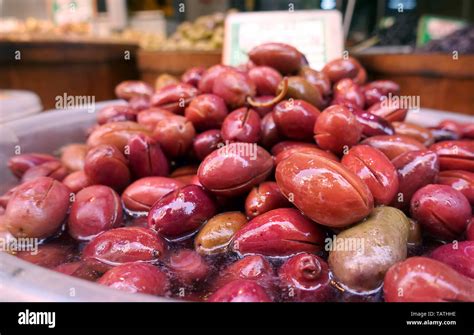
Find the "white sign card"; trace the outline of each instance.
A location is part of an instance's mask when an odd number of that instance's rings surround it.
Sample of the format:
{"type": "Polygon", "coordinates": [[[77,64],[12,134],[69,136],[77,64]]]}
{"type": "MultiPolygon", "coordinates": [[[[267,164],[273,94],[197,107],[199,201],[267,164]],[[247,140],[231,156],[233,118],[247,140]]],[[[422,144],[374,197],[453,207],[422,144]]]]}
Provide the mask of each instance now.
{"type": "Polygon", "coordinates": [[[295,47],[305,54],[310,65],[314,69],[319,70],[330,60],[342,57],[343,45],[342,17],[339,11],[331,10],[327,11],[317,10],[310,10],[306,11],[282,11],[239,13],[230,14],[225,21],[225,37],[222,63],[235,66],[244,63],[248,60],[247,53],[254,47],[265,42],[279,42],[289,44],[295,47]]]}

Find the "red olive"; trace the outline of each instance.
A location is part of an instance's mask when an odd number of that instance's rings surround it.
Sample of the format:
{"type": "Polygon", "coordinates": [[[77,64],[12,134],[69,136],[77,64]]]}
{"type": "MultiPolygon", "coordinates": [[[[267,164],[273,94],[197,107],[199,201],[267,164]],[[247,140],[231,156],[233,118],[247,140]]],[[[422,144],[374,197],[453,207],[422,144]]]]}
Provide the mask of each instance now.
{"type": "Polygon", "coordinates": [[[297,72],[304,63],[303,61],[304,55],[295,48],[287,44],[279,43],[265,43],[253,48],[249,53],[249,57],[252,62],[259,66],[268,66],[273,68],[285,75],[297,72]]]}
{"type": "Polygon", "coordinates": [[[193,145],[194,152],[196,156],[199,160],[203,160],[212,152],[220,147],[224,145],[220,130],[212,129],[214,130],[209,130],[202,133],[198,135],[194,138],[193,145]]]}
{"type": "Polygon", "coordinates": [[[125,208],[131,211],[142,212],[148,212],[156,201],[160,199],[165,195],[185,185],[179,181],[175,179],[163,177],[145,177],[138,180],[128,186],[122,194],[122,198],[125,208]]]}
{"type": "Polygon", "coordinates": [[[329,227],[344,227],[354,223],[366,217],[373,210],[373,196],[364,182],[356,175],[350,171],[341,164],[320,155],[296,153],[277,165],[275,176],[281,191],[290,201],[308,217],[316,222],[329,227]]]}
{"type": "Polygon", "coordinates": [[[213,94],[202,94],[193,99],[185,111],[185,117],[191,122],[198,131],[220,128],[228,113],[226,105],[222,98],[213,94]]]}
{"type": "Polygon", "coordinates": [[[300,69],[299,75],[305,78],[305,79],[319,90],[322,96],[326,96],[330,95],[332,89],[330,80],[324,72],[320,72],[313,69],[307,66],[305,66],[300,69]]]}
{"type": "Polygon", "coordinates": [[[109,270],[98,280],[98,283],[119,290],[131,293],[141,293],[162,296],[166,294],[170,285],[168,278],[164,272],[151,264],[135,263],[126,264],[120,265],[109,270]]]}
{"type": "Polygon", "coordinates": [[[404,261],[393,265],[385,275],[384,284],[384,299],[388,302],[437,302],[474,301],[474,280],[459,274],[456,270],[438,261],[424,257],[411,257],[404,261]]]}
{"type": "Polygon", "coordinates": [[[398,194],[393,201],[393,206],[401,209],[407,209],[408,206],[413,195],[417,190],[426,185],[434,182],[439,171],[439,160],[437,156],[434,152],[425,150],[426,151],[411,151],[401,155],[391,161],[398,172],[399,186],[398,194]]]}
{"type": "Polygon", "coordinates": [[[400,155],[408,152],[415,151],[425,150],[426,148],[423,144],[413,139],[413,138],[402,135],[382,135],[370,137],[361,142],[362,144],[366,144],[375,148],[383,152],[391,161],[400,155]]]}
{"type": "Polygon", "coordinates": [[[308,140],[312,139],[314,126],[318,117],[319,117],[320,113],[319,109],[307,102],[302,100],[286,100],[279,103],[274,109],[273,116],[279,132],[290,139],[301,140],[308,140]]]}
{"type": "Polygon", "coordinates": [[[32,167],[40,165],[46,162],[53,161],[57,161],[56,157],[47,154],[33,153],[28,154],[24,154],[18,155],[11,157],[8,161],[8,166],[11,171],[17,178],[21,178],[26,171],[32,167]]]}
{"type": "Polygon", "coordinates": [[[334,105],[325,109],[318,118],[314,127],[314,138],[320,148],[324,150],[328,150],[338,155],[342,154],[344,150],[348,151],[348,148],[358,143],[362,134],[362,128],[355,117],[346,107],[339,105],[334,105]]]}
{"type": "Polygon", "coordinates": [[[362,70],[362,66],[360,64],[356,59],[350,57],[346,59],[336,59],[329,62],[323,67],[322,72],[330,79],[332,83],[336,83],[342,79],[347,78],[355,79],[358,84],[362,84],[364,80],[363,76],[358,76],[362,70]]]}
{"type": "Polygon", "coordinates": [[[210,302],[271,302],[271,299],[262,287],[253,281],[249,280],[236,280],[231,282],[230,282],[219,289],[210,296],[208,300],[210,302]]]}
{"type": "Polygon", "coordinates": [[[347,78],[339,81],[334,85],[333,90],[334,100],[337,104],[337,102],[345,101],[351,103],[360,108],[363,108],[365,104],[365,97],[362,90],[359,86],[355,84],[353,80],[347,78]]]}
{"type": "Polygon", "coordinates": [[[196,132],[192,123],[182,116],[176,115],[158,121],[153,132],[153,138],[158,142],[169,157],[175,158],[186,154],[192,145],[192,142],[196,132]]]}
{"type": "Polygon", "coordinates": [[[242,255],[251,254],[259,254],[267,256],[286,256],[298,253],[303,251],[310,252],[316,252],[321,250],[325,234],[320,227],[315,224],[302,215],[298,210],[289,208],[282,208],[272,210],[256,217],[241,228],[235,235],[231,243],[232,250],[242,255]]]}
{"type": "Polygon", "coordinates": [[[273,159],[267,151],[253,143],[243,143],[235,142],[227,145],[214,151],[206,157],[199,167],[198,174],[199,181],[205,188],[218,195],[229,196],[235,196],[243,194],[247,192],[254,186],[264,181],[272,171],[273,167],[273,159]]]}
{"type": "Polygon", "coordinates": [[[85,188],[91,185],[92,185],[87,176],[83,170],[79,171],[76,171],[70,174],[63,179],[62,183],[70,189],[72,193],[76,193],[85,188]]]}
{"type": "Polygon", "coordinates": [[[210,267],[206,262],[203,257],[196,252],[192,250],[186,249],[181,249],[171,255],[169,259],[169,267],[172,271],[173,275],[176,276],[179,281],[186,285],[190,285],[197,282],[201,282],[205,281],[208,276],[210,271],[210,267]]]}
{"type": "Polygon", "coordinates": [[[87,187],[77,193],[75,200],[71,207],[68,223],[69,234],[77,240],[88,240],[103,231],[118,227],[122,224],[123,220],[122,206],[120,196],[112,189],[106,186],[100,185],[96,185],[87,187]]]}
{"type": "Polygon", "coordinates": [[[195,185],[188,185],[170,193],[163,197],[153,205],[148,216],[148,226],[154,229],[162,236],[173,239],[182,237],[190,234],[194,232],[204,223],[216,213],[216,208],[213,200],[202,187],[195,185]]]}
{"type": "Polygon", "coordinates": [[[150,262],[162,258],[167,247],[165,241],[161,238],[153,231],[147,228],[137,227],[122,227],[109,230],[99,234],[88,243],[83,250],[82,256],[84,260],[93,259],[104,263],[108,265],[119,265],[123,263],[136,262],[140,261],[145,262],[150,262]]]}
{"type": "Polygon", "coordinates": [[[383,153],[376,149],[366,145],[356,145],[347,154],[343,156],[341,163],[348,169],[361,178],[369,188],[375,200],[375,204],[382,205],[387,205],[391,203],[399,188],[399,184],[397,172],[394,166],[383,153]]]}
{"type": "Polygon", "coordinates": [[[24,183],[16,188],[8,202],[5,213],[4,221],[10,233],[16,237],[45,238],[53,235],[58,231],[66,217],[69,206],[70,190],[60,182],[48,177],[39,177],[37,179],[24,183]]]}
{"type": "Polygon", "coordinates": [[[97,112],[97,123],[100,125],[110,122],[125,121],[136,121],[136,111],[130,107],[126,105],[111,105],[103,108],[97,112]]]}
{"type": "Polygon", "coordinates": [[[248,218],[253,218],[274,209],[289,207],[291,207],[291,203],[284,197],[279,189],[278,185],[274,182],[268,181],[269,182],[264,182],[253,188],[248,195],[245,202],[245,211],[248,218]]]}
{"type": "Polygon", "coordinates": [[[17,257],[23,260],[45,268],[54,268],[61,264],[66,263],[72,260],[75,256],[74,249],[71,245],[67,244],[53,243],[43,244],[38,246],[36,251],[32,251],[22,250],[16,253],[17,257]]]}
{"type": "Polygon", "coordinates": [[[445,141],[433,144],[430,149],[437,153],[440,159],[440,170],[462,170],[474,172],[474,141],[461,140],[459,141],[445,141]]]}
{"type": "Polygon", "coordinates": [[[367,111],[378,116],[382,117],[390,122],[397,121],[404,121],[408,111],[406,108],[403,108],[400,99],[396,99],[391,97],[389,98],[383,98],[382,101],[376,103],[370,107],[367,111]]]}
{"type": "Polygon", "coordinates": [[[117,85],[115,89],[115,93],[117,97],[122,99],[129,100],[134,97],[141,96],[149,97],[153,94],[153,90],[152,86],[142,81],[128,80],[130,81],[124,81],[117,85]]]}
{"type": "Polygon", "coordinates": [[[219,64],[211,67],[206,70],[202,75],[201,79],[200,79],[198,84],[198,88],[201,93],[212,93],[213,89],[214,82],[217,76],[221,73],[227,70],[232,69],[232,67],[219,64]]]}
{"type": "Polygon", "coordinates": [[[197,87],[203,75],[206,70],[204,67],[192,67],[187,70],[184,73],[181,77],[181,81],[184,83],[197,87]]]}
{"type": "Polygon", "coordinates": [[[452,240],[460,236],[466,229],[472,215],[470,203],[463,194],[449,186],[443,185],[435,185],[431,184],[419,189],[413,196],[411,200],[411,212],[412,216],[422,227],[424,231],[437,238],[448,240],[452,240]]]}
{"type": "Polygon", "coordinates": [[[334,293],[331,283],[328,264],[322,259],[315,255],[307,253],[301,253],[286,260],[279,270],[280,285],[282,289],[285,300],[301,302],[321,302],[330,300],[334,293]]]}
{"type": "Polygon", "coordinates": [[[462,274],[474,280],[474,241],[462,241],[460,242],[456,241],[439,247],[430,253],[430,257],[446,264],[450,266],[457,271],[462,274]]]}
{"type": "Polygon", "coordinates": [[[260,144],[266,148],[270,148],[274,145],[278,143],[282,138],[279,132],[274,119],[274,113],[270,112],[264,116],[261,121],[261,131],[260,144]]]}
{"type": "Polygon", "coordinates": [[[460,170],[445,170],[447,171],[442,171],[438,174],[437,183],[441,184],[448,185],[461,192],[468,200],[471,204],[471,206],[474,206],[474,173],[460,170]]]}
{"type": "Polygon", "coordinates": [[[34,180],[40,177],[49,177],[59,181],[61,181],[68,175],[68,171],[66,167],[62,163],[58,161],[49,161],[37,166],[32,167],[25,172],[22,177],[21,180],[22,183],[29,181],[34,180]]]}
{"type": "Polygon", "coordinates": [[[276,93],[278,85],[283,79],[280,73],[274,69],[270,67],[266,66],[256,66],[248,71],[248,75],[251,81],[253,81],[256,87],[257,93],[260,96],[269,95],[273,95],[276,93]]]}
{"type": "Polygon", "coordinates": [[[261,121],[257,112],[252,109],[245,107],[233,111],[226,117],[222,125],[221,132],[223,140],[231,142],[238,141],[236,142],[256,143],[260,139],[261,131],[261,121]]]}
{"type": "Polygon", "coordinates": [[[245,105],[247,97],[252,97],[256,95],[256,89],[255,85],[246,74],[233,69],[229,69],[220,73],[215,79],[213,84],[212,93],[222,98],[229,107],[233,109],[241,107],[245,105]]]}
{"type": "Polygon", "coordinates": [[[151,98],[151,104],[153,107],[157,107],[176,113],[183,114],[186,107],[192,99],[198,95],[198,89],[191,85],[183,83],[173,84],[167,85],[155,92],[151,98]]]}
{"type": "Polygon", "coordinates": [[[137,118],[137,122],[146,129],[151,132],[155,129],[156,125],[159,121],[163,119],[174,115],[173,113],[161,108],[153,107],[142,111],[138,113],[137,118]]]}
{"type": "Polygon", "coordinates": [[[136,178],[141,178],[151,176],[167,176],[169,173],[169,163],[160,146],[156,141],[145,135],[141,134],[133,135],[129,140],[128,145],[129,152],[128,153],[128,158],[130,169],[133,174],[136,178]]]}
{"type": "Polygon", "coordinates": [[[128,168],[127,161],[123,154],[114,146],[110,145],[98,145],[89,150],[86,157],[84,170],[88,179],[90,180],[92,184],[100,184],[108,186],[120,191],[124,189],[128,184],[130,180],[130,173],[128,168]]]}

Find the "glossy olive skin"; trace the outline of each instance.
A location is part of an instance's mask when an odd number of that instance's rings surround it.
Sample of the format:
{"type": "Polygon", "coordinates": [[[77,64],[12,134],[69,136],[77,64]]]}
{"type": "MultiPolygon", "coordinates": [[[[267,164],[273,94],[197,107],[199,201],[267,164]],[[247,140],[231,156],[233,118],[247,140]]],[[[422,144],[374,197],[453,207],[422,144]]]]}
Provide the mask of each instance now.
{"type": "Polygon", "coordinates": [[[331,89],[332,89],[330,80],[324,72],[320,72],[313,69],[307,66],[303,66],[299,71],[299,75],[303,77],[310,83],[318,89],[323,97],[327,96],[331,93],[331,89]]]}
{"type": "Polygon", "coordinates": [[[328,264],[322,259],[315,255],[307,253],[301,253],[290,258],[280,267],[278,276],[280,281],[280,286],[283,292],[284,300],[302,302],[320,302],[329,301],[334,293],[331,283],[328,264]]]}
{"type": "Polygon", "coordinates": [[[201,79],[203,75],[206,70],[204,67],[192,67],[185,71],[181,77],[181,81],[184,83],[191,85],[195,87],[198,87],[199,82],[201,79]]]}
{"type": "Polygon", "coordinates": [[[237,142],[254,143],[259,141],[261,134],[261,119],[256,111],[250,108],[242,107],[230,113],[225,119],[222,125],[221,132],[222,139],[225,141],[237,142]]]}
{"type": "Polygon", "coordinates": [[[171,239],[179,238],[194,232],[204,223],[216,213],[216,207],[213,200],[202,187],[195,185],[187,185],[164,196],[153,205],[148,216],[148,226],[156,231],[162,236],[171,239]]]}
{"type": "Polygon", "coordinates": [[[271,288],[274,281],[274,272],[271,264],[262,255],[248,255],[231,264],[222,271],[219,274],[214,283],[214,287],[221,287],[232,281],[241,279],[254,281],[265,288],[271,288]]]}
{"type": "Polygon", "coordinates": [[[413,138],[402,135],[382,135],[370,137],[362,141],[361,143],[371,146],[383,152],[391,161],[402,154],[413,151],[425,150],[426,148],[423,144],[413,139],[413,138]]]}
{"type": "Polygon", "coordinates": [[[393,126],[396,134],[411,137],[423,144],[423,145],[428,146],[432,145],[434,142],[434,138],[433,134],[429,130],[425,128],[411,123],[403,122],[392,122],[392,126],[393,126]]]}
{"type": "Polygon", "coordinates": [[[329,62],[323,67],[322,72],[325,73],[332,83],[335,83],[343,79],[348,78],[356,80],[356,84],[361,84],[363,80],[362,76],[358,76],[361,71],[362,67],[358,61],[351,57],[346,58],[348,59],[336,59],[329,62]]]}
{"type": "Polygon", "coordinates": [[[362,133],[364,137],[368,137],[380,135],[394,135],[395,133],[393,127],[389,122],[382,118],[378,116],[358,108],[350,108],[351,111],[355,116],[357,120],[362,127],[362,133]]]}
{"type": "Polygon", "coordinates": [[[145,96],[136,96],[138,97],[134,97],[128,101],[128,105],[135,113],[135,115],[141,111],[150,108],[150,98],[145,96]]]}
{"type": "Polygon", "coordinates": [[[169,163],[160,146],[154,139],[142,134],[138,134],[131,137],[128,144],[128,161],[131,172],[135,178],[141,178],[151,176],[167,176],[169,173],[169,163]]]}
{"type": "Polygon", "coordinates": [[[42,164],[46,162],[53,161],[57,161],[56,157],[47,154],[35,153],[27,153],[29,154],[24,154],[12,156],[8,161],[8,167],[13,174],[18,178],[21,178],[26,171],[31,168],[42,164]]]}
{"type": "Polygon", "coordinates": [[[276,156],[294,148],[312,148],[310,149],[318,148],[316,144],[296,141],[286,140],[288,141],[282,141],[278,143],[271,148],[271,151],[272,155],[276,156]]]}
{"type": "Polygon", "coordinates": [[[474,294],[472,288],[474,285],[474,280],[460,274],[449,266],[435,260],[425,257],[411,257],[403,262],[396,264],[390,268],[385,277],[384,284],[384,299],[388,302],[437,302],[474,301],[474,294]]]}
{"type": "Polygon", "coordinates": [[[151,98],[150,104],[154,107],[159,107],[174,113],[183,114],[186,106],[188,105],[190,101],[198,95],[199,91],[194,86],[183,83],[176,84],[171,84],[163,87],[159,90],[155,92],[151,98]]]}
{"type": "Polygon", "coordinates": [[[410,211],[412,216],[422,227],[424,231],[437,238],[444,240],[452,240],[460,236],[466,229],[472,214],[471,207],[465,196],[460,192],[446,185],[438,185],[431,184],[420,188],[412,197],[410,207],[410,211]]]}
{"type": "Polygon", "coordinates": [[[289,45],[281,43],[266,43],[255,47],[249,52],[249,59],[255,64],[259,66],[267,66],[275,69],[284,75],[295,73],[300,69],[303,64],[303,55],[295,48],[289,45]]]}
{"type": "Polygon", "coordinates": [[[210,302],[271,302],[271,299],[262,287],[254,281],[240,279],[242,280],[235,280],[225,285],[212,294],[207,301],[210,302]]]}
{"type": "Polygon", "coordinates": [[[466,234],[466,239],[470,241],[474,241],[474,217],[472,217],[466,229],[465,236],[466,234]]]}
{"type": "Polygon", "coordinates": [[[209,154],[200,165],[198,171],[199,182],[207,189],[216,194],[229,197],[244,194],[254,186],[264,181],[272,171],[273,167],[273,160],[270,154],[264,149],[253,144],[236,142],[227,145],[209,154]]]}
{"type": "Polygon", "coordinates": [[[282,137],[283,137],[280,133],[277,127],[276,123],[274,119],[274,113],[270,112],[264,116],[261,121],[261,129],[260,144],[266,148],[270,148],[274,145],[281,141],[282,137]]]}
{"type": "Polygon", "coordinates": [[[76,193],[85,188],[91,185],[92,185],[87,176],[83,170],[79,171],[77,171],[73,172],[67,176],[62,180],[62,183],[69,188],[69,189],[72,193],[76,193]]]}
{"type": "Polygon", "coordinates": [[[425,150],[423,151],[414,151],[408,152],[399,156],[395,159],[392,162],[398,173],[399,185],[398,193],[392,204],[395,207],[405,210],[409,206],[411,198],[417,190],[426,185],[434,182],[439,170],[439,160],[437,155],[431,151],[425,150]]]}
{"type": "Polygon", "coordinates": [[[153,231],[147,228],[137,227],[122,227],[109,230],[102,233],[93,238],[86,246],[83,250],[82,255],[83,260],[94,259],[109,265],[118,265],[131,262],[150,262],[162,258],[167,249],[166,242],[153,231]]]}
{"type": "Polygon", "coordinates": [[[122,291],[133,293],[141,293],[162,296],[166,294],[170,285],[168,278],[164,272],[151,264],[141,263],[130,263],[121,265],[120,265],[109,270],[98,280],[98,283],[122,291]]]}
{"type": "Polygon", "coordinates": [[[467,171],[474,172],[474,141],[462,140],[457,141],[445,141],[434,144],[429,148],[438,154],[440,158],[440,166],[441,170],[463,170],[467,171]]]}
{"type": "Polygon", "coordinates": [[[75,200],[72,205],[68,221],[68,230],[70,235],[77,240],[89,240],[96,235],[103,231],[118,227],[122,224],[123,220],[122,203],[119,195],[112,189],[106,186],[100,185],[94,185],[83,189],[76,194],[75,200]]]}
{"type": "Polygon", "coordinates": [[[248,75],[251,81],[253,81],[256,87],[257,93],[259,96],[272,95],[276,93],[278,85],[283,79],[280,73],[274,69],[270,67],[266,66],[255,66],[248,71],[248,75]]]}
{"type": "Polygon", "coordinates": [[[122,200],[124,205],[128,210],[136,212],[148,212],[156,201],[165,195],[181,187],[185,186],[185,184],[175,179],[164,177],[146,177],[137,180],[128,186],[124,191],[122,195],[122,200]]]}
{"type": "Polygon", "coordinates": [[[392,98],[386,98],[381,101],[376,103],[370,107],[367,111],[378,116],[382,117],[390,122],[399,121],[404,121],[408,111],[407,109],[400,106],[400,101],[392,98]]]}
{"type": "Polygon", "coordinates": [[[316,252],[321,250],[325,234],[321,228],[302,215],[298,210],[290,208],[278,208],[270,211],[256,217],[239,230],[235,235],[231,243],[231,249],[241,255],[252,254],[260,254],[266,256],[286,256],[305,251],[308,252],[316,252]]]}
{"type": "Polygon", "coordinates": [[[37,166],[35,166],[27,170],[23,175],[21,179],[21,183],[29,181],[34,180],[40,177],[49,177],[61,181],[68,175],[68,171],[66,167],[62,163],[58,161],[49,161],[37,166]]]}
{"type": "Polygon", "coordinates": [[[291,146],[287,149],[278,153],[275,157],[275,164],[278,165],[282,161],[289,157],[295,153],[300,153],[316,155],[321,155],[333,161],[338,162],[339,160],[337,156],[330,152],[319,149],[316,145],[314,145],[307,143],[301,143],[301,145],[295,145],[291,146]]]}
{"type": "Polygon", "coordinates": [[[362,128],[353,114],[346,107],[339,105],[334,105],[325,109],[318,118],[314,126],[314,138],[319,147],[324,150],[328,150],[339,156],[343,151],[358,143],[362,135],[362,128]]]}
{"type": "Polygon", "coordinates": [[[121,122],[115,122],[107,123],[95,129],[90,135],[87,141],[87,144],[89,148],[99,145],[105,144],[115,146],[119,151],[124,152],[125,146],[127,145],[130,138],[135,135],[138,134],[150,135],[150,132],[146,130],[143,126],[135,122],[127,121],[121,122]]]}
{"type": "Polygon", "coordinates": [[[85,157],[87,152],[87,145],[83,144],[79,144],[73,143],[75,144],[69,144],[65,146],[60,149],[61,155],[60,159],[62,164],[71,172],[83,170],[84,166],[85,157]]]}
{"type": "Polygon", "coordinates": [[[197,282],[202,282],[206,280],[210,271],[210,266],[206,262],[202,256],[196,252],[192,250],[186,249],[181,249],[170,255],[168,262],[169,267],[172,271],[173,275],[177,277],[180,282],[186,285],[190,285],[197,282]]]}
{"type": "Polygon", "coordinates": [[[84,171],[87,177],[91,182],[93,184],[99,184],[109,186],[117,190],[122,190],[130,183],[130,174],[126,159],[122,153],[115,147],[110,145],[98,145],[89,150],[86,156],[84,171]]]}
{"type": "Polygon", "coordinates": [[[301,100],[285,100],[276,105],[273,113],[273,117],[279,132],[290,139],[301,140],[310,140],[313,135],[313,128],[320,114],[319,110],[308,102],[301,100]]]}
{"type": "Polygon", "coordinates": [[[221,64],[217,64],[207,69],[202,75],[201,79],[200,79],[198,84],[198,88],[201,93],[212,93],[214,82],[217,76],[221,73],[227,70],[232,69],[232,67],[223,65],[221,64]]]}
{"type": "Polygon", "coordinates": [[[190,148],[191,148],[194,137],[196,133],[193,124],[184,117],[177,115],[158,121],[154,130],[152,137],[159,143],[166,154],[170,157],[174,158],[185,155],[190,148]]]}
{"type": "Polygon", "coordinates": [[[144,128],[151,133],[155,129],[157,122],[163,119],[174,115],[173,113],[162,108],[152,107],[142,111],[137,114],[137,122],[144,128]]]}
{"type": "Polygon", "coordinates": [[[51,269],[61,264],[66,263],[73,259],[75,255],[72,245],[68,244],[56,243],[45,244],[39,245],[37,250],[33,252],[29,250],[22,250],[16,253],[17,257],[23,260],[39,266],[51,269]]]}
{"type": "Polygon", "coordinates": [[[459,242],[457,241],[452,243],[446,244],[437,248],[430,253],[430,257],[448,265],[460,273],[474,280],[474,241],[463,241],[459,242]]]}
{"type": "Polygon", "coordinates": [[[391,203],[399,188],[398,174],[394,166],[382,152],[376,149],[366,145],[357,145],[350,149],[348,153],[342,157],[341,162],[346,168],[354,173],[363,180],[372,193],[376,205],[387,205],[391,203]]]}
{"type": "MultiPolygon", "coordinates": [[[[318,89],[305,79],[302,77],[296,76],[292,76],[287,78],[288,90],[285,96],[285,99],[303,100],[319,109],[323,108],[326,104],[325,100],[318,89]]],[[[276,96],[281,92],[284,84],[281,82],[278,87],[276,96]]]]}
{"type": "Polygon", "coordinates": [[[246,102],[247,97],[252,97],[256,95],[256,86],[250,79],[248,75],[233,69],[228,69],[221,72],[215,79],[213,84],[212,93],[222,98],[230,109],[235,109],[244,106],[246,102]]]}
{"type": "Polygon", "coordinates": [[[136,111],[130,107],[126,105],[111,105],[105,107],[98,111],[96,116],[97,122],[100,125],[111,122],[128,121],[136,121],[136,111]]]}
{"type": "Polygon", "coordinates": [[[343,231],[336,236],[336,241],[360,241],[359,245],[352,247],[338,248],[336,244],[330,251],[328,262],[333,274],[338,282],[352,290],[358,292],[371,291],[378,288],[382,283],[386,272],[392,265],[405,259],[407,255],[407,243],[410,226],[408,219],[400,210],[392,207],[383,206],[375,209],[368,218],[357,225],[343,231]]]}
{"type": "Polygon", "coordinates": [[[388,80],[376,80],[367,84],[362,87],[366,102],[366,107],[369,107],[376,103],[381,101],[384,96],[388,96],[390,94],[394,96],[398,95],[400,92],[400,86],[396,83],[392,81],[388,80]]]}
{"type": "Polygon", "coordinates": [[[267,181],[260,184],[253,188],[249,193],[245,201],[245,212],[247,216],[251,219],[269,211],[274,209],[281,208],[291,207],[291,203],[283,196],[277,184],[271,181],[267,181]]]}
{"type": "Polygon", "coordinates": [[[193,149],[194,153],[199,160],[203,160],[213,151],[224,145],[224,142],[221,135],[221,131],[216,129],[212,129],[199,134],[194,138],[193,145],[193,149]]]}
{"type": "Polygon", "coordinates": [[[448,185],[461,192],[468,200],[473,207],[474,205],[474,173],[460,170],[445,170],[447,171],[442,171],[438,174],[437,183],[439,184],[448,185]]]}
{"type": "Polygon", "coordinates": [[[363,108],[365,104],[365,97],[361,88],[357,85],[356,85],[352,79],[347,78],[339,81],[334,85],[333,90],[333,98],[335,102],[344,101],[351,103],[360,108],[363,108]]]}
{"type": "Polygon", "coordinates": [[[65,219],[69,206],[70,190],[60,182],[48,177],[39,177],[37,179],[24,183],[16,188],[8,202],[4,216],[4,223],[11,234],[17,237],[44,238],[51,236],[57,232],[65,219]]]}
{"type": "Polygon", "coordinates": [[[197,131],[202,131],[220,128],[228,113],[227,106],[222,98],[213,94],[202,94],[194,98],[186,109],[185,112],[185,116],[194,126],[197,131]]]}
{"type": "Polygon", "coordinates": [[[205,223],[196,236],[194,240],[195,249],[199,254],[206,255],[222,253],[227,252],[227,247],[235,233],[247,223],[247,219],[243,213],[239,212],[224,212],[216,215],[209,219],[207,223],[205,223]]]}
{"type": "Polygon", "coordinates": [[[153,87],[150,85],[142,81],[128,80],[130,81],[124,81],[117,85],[115,89],[115,93],[117,97],[125,100],[129,100],[134,97],[141,96],[150,97],[153,93],[153,87]]]}
{"type": "Polygon", "coordinates": [[[366,217],[373,210],[373,197],[369,189],[361,179],[341,164],[319,155],[296,153],[277,165],[275,177],[278,185],[283,194],[300,210],[311,219],[320,224],[331,227],[345,227],[366,217]]]}

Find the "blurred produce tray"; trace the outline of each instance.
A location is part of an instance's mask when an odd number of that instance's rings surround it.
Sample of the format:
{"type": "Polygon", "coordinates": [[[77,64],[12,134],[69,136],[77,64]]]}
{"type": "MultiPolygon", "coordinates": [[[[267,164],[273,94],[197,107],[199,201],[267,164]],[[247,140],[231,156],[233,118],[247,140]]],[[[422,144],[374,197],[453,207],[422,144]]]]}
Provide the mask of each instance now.
{"type": "Polygon", "coordinates": [[[355,56],[367,70],[371,79],[384,79],[396,81],[401,86],[401,95],[408,96],[420,96],[421,106],[428,108],[451,111],[466,114],[474,115],[474,55],[458,55],[459,59],[453,59],[453,54],[378,54],[362,53],[355,56]]]}
{"type": "Polygon", "coordinates": [[[222,55],[222,51],[194,51],[188,50],[184,51],[154,51],[138,50],[137,57],[138,68],[139,68],[141,79],[146,81],[153,85],[157,76],[163,73],[179,76],[185,72],[188,68],[197,66],[208,67],[221,63],[222,55]]]}

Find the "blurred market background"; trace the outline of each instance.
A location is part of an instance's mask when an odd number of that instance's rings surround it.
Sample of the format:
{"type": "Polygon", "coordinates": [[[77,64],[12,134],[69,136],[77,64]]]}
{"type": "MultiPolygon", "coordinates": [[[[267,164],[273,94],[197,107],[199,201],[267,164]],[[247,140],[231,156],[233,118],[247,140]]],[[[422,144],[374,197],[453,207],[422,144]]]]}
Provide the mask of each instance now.
{"type": "MultiPolygon", "coordinates": [[[[0,89],[28,90],[34,92],[39,99],[36,103],[47,109],[54,108],[54,98],[66,92],[70,95],[94,95],[96,101],[114,99],[114,85],[125,79],[141,79],[154,84],[165,74],[178,77],[190,66],[208,67],[221,62],[226,18],[234,13],[273,11],[336,10],[341,13],[344,48],[361,61],[373,79],[382,78],[395,80],[402,85],[402,94],[421,95],[422,106],[474,115],[474,29],[472,24],[474,17],[474,2],[469,0],[249,0],[5,0],[0,0],[0,89]]],[[[5,99],[6,93],[0,93],[0,102],[5,99]]]]}

